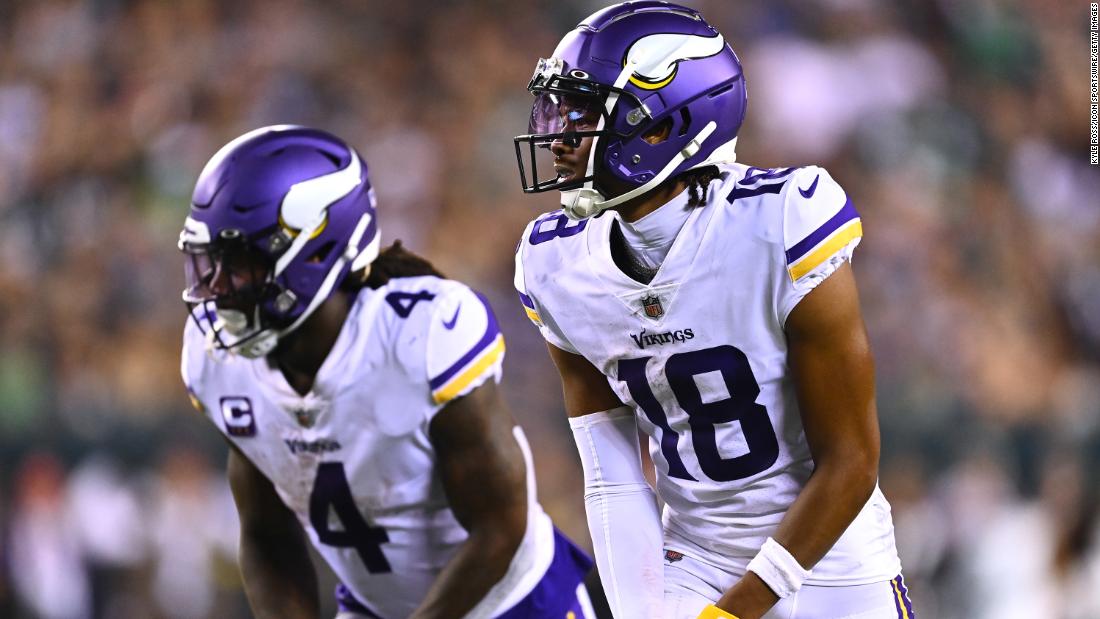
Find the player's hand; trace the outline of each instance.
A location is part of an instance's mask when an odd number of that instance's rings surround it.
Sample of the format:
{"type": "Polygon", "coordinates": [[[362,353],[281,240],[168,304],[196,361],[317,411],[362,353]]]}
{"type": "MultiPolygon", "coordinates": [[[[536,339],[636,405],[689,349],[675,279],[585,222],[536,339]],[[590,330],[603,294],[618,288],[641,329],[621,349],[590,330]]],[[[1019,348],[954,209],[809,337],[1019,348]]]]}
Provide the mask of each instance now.
{"type": "Polygon", "coordinates": [[[726,619],[731,616],[741,619],[759,619],[780,600],[777,595],[753,572],[749,571],[732,587],[721,598],[712,608],[722,614],[710,615],[710,617],[726,619]]]}

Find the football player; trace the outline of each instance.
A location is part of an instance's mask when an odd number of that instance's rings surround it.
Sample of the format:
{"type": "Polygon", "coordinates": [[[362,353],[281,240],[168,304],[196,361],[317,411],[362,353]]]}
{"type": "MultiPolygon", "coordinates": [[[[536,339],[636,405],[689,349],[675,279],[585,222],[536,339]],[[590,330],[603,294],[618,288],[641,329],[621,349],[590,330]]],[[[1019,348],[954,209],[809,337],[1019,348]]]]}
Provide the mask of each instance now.
{"type": "Polygon", "coordinates": [[[194,402],[229,440],[228,474],[241,521],[241,568],[250,604],[257,617],[318,617],[319,591],[305,543],[306,536],[342,582],[336,592],[342,617],[386,618],[529,617],[562,619],[592,615],[581,581],[592,562],[556,530],[536,500],[534,477],[526,440],[497,394],[505,343],[486,299],[462,284],[442,278],[429,263],[395,245],[380,252],[375,199],[364,162],[353,148],[329,133],[297,126],[272,126],[246,133],[221,149],[201,172],[178,245],[186,255],[187,287],[183,295],[192,312],[184,333],[182,376],[194,402]]]}
{"type": "Polygon", "coordinates": [[[616,617],[863,618],[913,618],[896,553],[889,505],[877,485],[879,450],[872,362],[849,261],[862,233],[859,215],[840,186],[819,166],[760,169],[734,161],[736,137],[746,111],[746,85],[739,60],[720,33],[692,8],[648,0],[619,4],[597,11],[564,37],[550,58],[540,60],[528,88],[535,96],[529,134],[515,138],[524,191],[559,190],[563,207],[528,224],[517,251],[515,284],[527,314],[544,335],[563,384],[564,402],[584,467],[586,509],[601,578],[616,617]],[[664,520],[641,468],[637,429],[647,433],[664,520]]]}

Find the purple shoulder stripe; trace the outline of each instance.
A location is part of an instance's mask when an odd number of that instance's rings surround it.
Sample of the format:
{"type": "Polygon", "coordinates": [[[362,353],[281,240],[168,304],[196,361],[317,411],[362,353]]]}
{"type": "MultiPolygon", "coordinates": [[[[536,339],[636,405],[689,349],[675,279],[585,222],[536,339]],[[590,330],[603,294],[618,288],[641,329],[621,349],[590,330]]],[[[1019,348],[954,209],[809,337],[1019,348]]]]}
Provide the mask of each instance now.
{"type": "Polygon", "coordinates": [[[482,294],[475,291],[477,297],[485,307],[488,323],[484,334],[475,345],[453,364],[437,376],[429,381],[430,388],[434,391],[445,384],[465,367],[479,354],[494,342],[500,331],[496,318],[487,300],[482,294]]]}
{"type": "Polygon", "coordinates": [[[840,210],[820,227],[786,251],[787,264],[792,264],[806,254],[826,238],[847,222],[859,217],[858,213],[849,199],[840,210]]]}
{"type": "Polygon", "coordinates": [[[522,304],[529,309],[534,310],[535,308],[532,299],[527,295],[521,292],[520,291],[519,296],[522,304]]]}

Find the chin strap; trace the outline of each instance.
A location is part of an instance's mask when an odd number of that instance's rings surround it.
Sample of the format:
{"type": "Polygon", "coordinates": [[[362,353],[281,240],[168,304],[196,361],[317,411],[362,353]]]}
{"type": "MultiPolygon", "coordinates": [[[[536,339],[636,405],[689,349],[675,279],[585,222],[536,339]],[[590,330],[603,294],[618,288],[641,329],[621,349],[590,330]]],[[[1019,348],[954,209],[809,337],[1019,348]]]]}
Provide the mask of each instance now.
{"type": "MultiPolygon", "coordinates": [[[[703,143],[717,128],[716,122],[711,121],[674,157],[666,165],[654,178],[642,185],[621,195],[608,199],[594,187],[594,171],[599,135],[593,138],[585,176],[590,179],[580,188],[571,190],[561,191],[561,203],[564,212],[570,219],[579,220],[590,218],[609,208],[644,194],[653,189],[666,180],[681,163],[698,153],[703,143]]],[[[605,112],[597,122],[596,131],[603,131],[605,118],[609,118],[619,96],[618,90],[622,89],[643,59],[635,57],[628,59],[613,86],[614,90],[609,94],[605,103],[605,112]]]]}
{"type": "Polygon", "coordinates": [[[655,177],[646,183],[621,195],[606,200],[598,190],[590,186],[592,181],[587,182],[585,187],[575,190],[561,192],[563,209],[566,215],[573,219],[585,219],[594,216],[607,209],[649,192],[666,180],[681,163],[698,153],[703,143],[717,128],[716,122],[711,121],[675,156],[666,165],[655,177]]]}

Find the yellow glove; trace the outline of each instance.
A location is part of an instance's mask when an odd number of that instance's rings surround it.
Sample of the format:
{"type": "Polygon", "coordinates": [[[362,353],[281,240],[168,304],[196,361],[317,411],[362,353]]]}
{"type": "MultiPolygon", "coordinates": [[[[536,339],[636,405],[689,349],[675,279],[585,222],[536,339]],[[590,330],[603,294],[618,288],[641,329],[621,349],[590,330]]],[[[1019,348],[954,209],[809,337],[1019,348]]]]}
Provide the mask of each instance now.
{"type": "Polygon", "coordinates": [[[739,619],[734,615],[721,609],[714,605],[707,605],[696,619],[739,619]]]}

